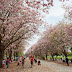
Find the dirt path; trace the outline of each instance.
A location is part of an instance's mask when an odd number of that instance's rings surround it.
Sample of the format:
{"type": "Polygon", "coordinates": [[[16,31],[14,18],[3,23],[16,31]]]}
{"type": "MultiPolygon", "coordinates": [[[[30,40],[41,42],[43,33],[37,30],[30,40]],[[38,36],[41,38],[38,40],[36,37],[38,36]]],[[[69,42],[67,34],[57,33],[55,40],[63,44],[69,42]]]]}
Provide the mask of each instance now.
{"type": "Polygon", "coordinates": [[[9,65],[9,68],[5,69],[0,69],[0,72],[72,72],[72,67],[67,66],[63,66],[63,65],[51,62],[49,62],[41,60],[41,65],[38,65],[34,63],[33,68],[29,68],[31,67],[30,62],[29,58],[28,60],[27,58],[25,62],[25,67],[23,69],[21,66],[17,66],[17,63],[13,63],[9,65]]]}
{"type": "Polygon", "coordinates": [[[47,67],[54,71],[55,72],[72,72],[72,67],[68,66],[66,66],[59,64],[51,62],[43,61],[42,60],[42,64],[47,67]]]}

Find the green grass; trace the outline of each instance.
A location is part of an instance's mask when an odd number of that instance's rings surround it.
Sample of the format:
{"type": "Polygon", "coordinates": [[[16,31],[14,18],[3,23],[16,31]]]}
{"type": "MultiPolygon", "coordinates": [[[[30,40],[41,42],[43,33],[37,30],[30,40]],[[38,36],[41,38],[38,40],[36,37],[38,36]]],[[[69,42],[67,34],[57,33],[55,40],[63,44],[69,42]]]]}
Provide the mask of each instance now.
{"type": "MultiPolygon", "coordinates": [[[[58,57],[54,56],[54,58],[61,59],[63,57],[61,56],[56,56],[58,57]]],[[[68,56],[69,60],[72,58],[72,56],[68,56]]],[[[49,59],[53,57],[49,56],[47,58],[49,59]]],[[[46,60],[46,57],[45,58],[46,60]]]]}
{"type": "MultiPolygon", "coordinates": [[[[61,59],[63,57],[61,56],[56,56],[58,57],[54,56],[54,58],[61,59]]],[[[47,58],[49,59],[53,57],[49,56],[47,58]]]]}
{"type": "Polygon", "coordinates": [[[72,56],[68,56],[69,60],[70,58],[71,60],[72,56]]]}

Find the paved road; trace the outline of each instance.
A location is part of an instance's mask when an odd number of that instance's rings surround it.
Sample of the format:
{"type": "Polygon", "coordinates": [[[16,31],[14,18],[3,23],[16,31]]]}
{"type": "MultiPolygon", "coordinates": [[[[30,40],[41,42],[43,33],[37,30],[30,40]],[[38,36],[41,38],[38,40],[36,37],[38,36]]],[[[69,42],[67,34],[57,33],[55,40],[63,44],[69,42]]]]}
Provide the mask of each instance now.
{"type": "Polygon", "coordinates": [[[17,63],[10,64],[9,68],[8,69],[4,69],[0,70],[0,72],[72,72],[72,67],[66,66],[60,65],[62,64],[58,64],[51,62],[49,62],[41,60],[41,65],[38,65],[34,63],[33,68],[29,68],[31,67],[29,59],[26,59],[25,63],[25,67],[23,69],[21,66],[17,66],[16,67],[17,63]]]}

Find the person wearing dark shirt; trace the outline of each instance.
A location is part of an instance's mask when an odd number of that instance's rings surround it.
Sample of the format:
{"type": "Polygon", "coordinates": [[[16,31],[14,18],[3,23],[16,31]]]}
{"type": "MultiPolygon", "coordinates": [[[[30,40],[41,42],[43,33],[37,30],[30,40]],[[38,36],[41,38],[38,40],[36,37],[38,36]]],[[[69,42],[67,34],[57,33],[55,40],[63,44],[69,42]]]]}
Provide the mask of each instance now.
{"type": "Polygon", "coordinates": [[[8,57],[6,63],[8,69],[8,67],[9,59],[8,57]]]}
{"type": "Polygon", "coordinates": [[[22,57],[22,65],[24,69],[24,65],[25,59],[26,58],[22,57]]]}
{"type": "Polygon", "coordinates": [[[66,62],[69,67],[68,59],[69,60],[67,56],[66,58],[66,62]]]}

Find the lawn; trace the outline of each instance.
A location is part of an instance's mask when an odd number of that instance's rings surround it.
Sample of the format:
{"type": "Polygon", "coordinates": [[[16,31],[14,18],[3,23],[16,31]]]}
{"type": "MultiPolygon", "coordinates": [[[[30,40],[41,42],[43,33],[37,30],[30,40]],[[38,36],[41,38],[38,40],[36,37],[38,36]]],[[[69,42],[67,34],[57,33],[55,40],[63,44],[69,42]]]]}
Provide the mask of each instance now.
{"type": "MultiPolygon", "coordinates": [[[[61,56],[56,56],[58,57],[54,56],[54,58],[61,59],[63,57],[61,56]]],[[[69,60],[72,58],[72,56],[68,56],[69,60]]],[[[53,57],[49,56],[47,58],[49,59],[53,57]]],[[[46,60],[46,57],[45,58],[46,60]]]]}

